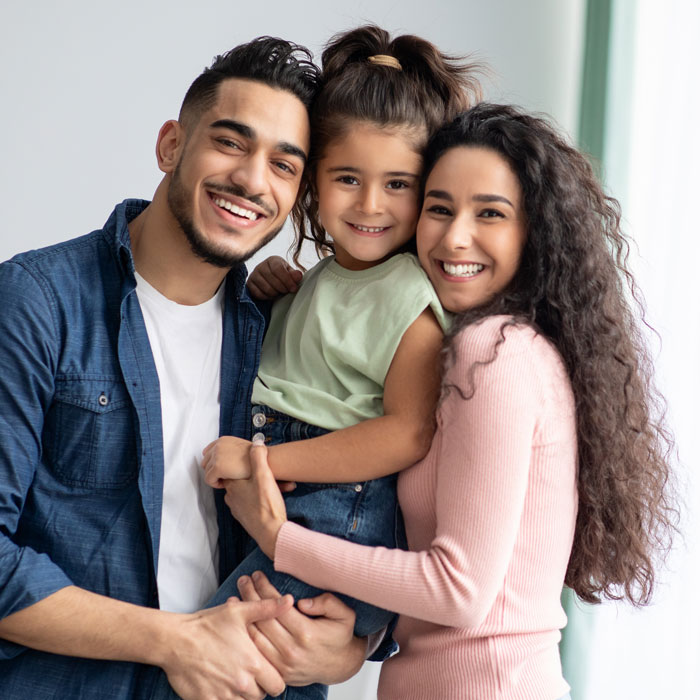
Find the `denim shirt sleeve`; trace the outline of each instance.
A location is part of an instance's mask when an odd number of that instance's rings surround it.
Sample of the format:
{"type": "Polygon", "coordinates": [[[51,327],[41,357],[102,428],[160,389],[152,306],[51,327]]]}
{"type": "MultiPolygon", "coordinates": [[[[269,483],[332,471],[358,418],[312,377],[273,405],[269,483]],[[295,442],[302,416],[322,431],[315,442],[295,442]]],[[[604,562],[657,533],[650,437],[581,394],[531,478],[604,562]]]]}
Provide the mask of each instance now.
{"type": "MultiPolygon", "coordinates": [[[[44,415],[52,399],[59,342],[52,313],[53,305],[39,283],[19,263],[7,262],[0,265],[0,287],[3,296],[0,306],[0,355],[2,366],[0,377],[0,522],[0,619],[31,605],[71,584],[71,580],[47,555],[16,544],[14,540],[25,501],[30,491],[36,470],[41,458],[44,415]]],[[[0,640],[0,659],[17,655],[23,647],[0,640]]]]}

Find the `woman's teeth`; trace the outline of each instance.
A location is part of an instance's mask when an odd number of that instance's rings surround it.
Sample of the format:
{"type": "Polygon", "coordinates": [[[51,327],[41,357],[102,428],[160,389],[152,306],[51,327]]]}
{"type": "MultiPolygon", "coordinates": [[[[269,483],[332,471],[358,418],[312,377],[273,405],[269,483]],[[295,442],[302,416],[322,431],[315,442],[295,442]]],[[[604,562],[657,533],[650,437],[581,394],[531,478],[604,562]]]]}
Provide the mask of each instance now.
{"type": "Polygon", "coordinates": [[[443,269],[448,275],[458,277],[470,277],[475,275],[482,271],[485,266],[481,264],[462,264],[454,265],[443,261],[443,269]]]}
{"type": "Polygon", "coordinates": [[[252,221],[258,220],[258,213],[238,206],[222,198],[214,198],[213,200],[216,205],[236,215],[247,218],[252,221]]]}

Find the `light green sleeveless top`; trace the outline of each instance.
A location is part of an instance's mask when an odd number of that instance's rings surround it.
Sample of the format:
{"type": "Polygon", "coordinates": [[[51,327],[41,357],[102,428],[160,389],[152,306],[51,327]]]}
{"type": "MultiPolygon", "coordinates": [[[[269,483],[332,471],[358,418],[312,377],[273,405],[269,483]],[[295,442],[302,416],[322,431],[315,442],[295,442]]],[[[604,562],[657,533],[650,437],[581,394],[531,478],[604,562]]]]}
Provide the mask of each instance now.
{"type": "Polygon", "coordinates": [[[331,430],[348,427],[366,419],[383,415],[383,392],[386,375],[403,334],[424,309],[430,307],[445,331],[449,322],[433,288],[414,255],[405,253],[395,255],[379,265],[363,271],[350,271],[340,266],[332,256],[323,260],[305,275],[299,290],[280,299],[274,304],[268,330],[263,344],[259,372],[254,384],[253,403],[271,407],[308,423],[331,430]]]}

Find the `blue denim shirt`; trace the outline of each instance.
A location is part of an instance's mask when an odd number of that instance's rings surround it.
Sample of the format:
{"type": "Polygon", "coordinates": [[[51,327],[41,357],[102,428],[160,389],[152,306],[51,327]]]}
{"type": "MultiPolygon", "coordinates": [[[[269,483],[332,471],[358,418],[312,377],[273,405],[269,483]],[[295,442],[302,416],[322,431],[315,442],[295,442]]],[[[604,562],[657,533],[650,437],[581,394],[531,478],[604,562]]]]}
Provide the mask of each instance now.
{"type": "MultiPolygon", "coordinates": [[[[159,383],[135,289],[134,268],[127,225],[149,203],[138,200],[128,200],[117,206],[102,230],[43,249],[22,254],[0,265],[0,595],[0,619],[33,604],[69,584],[143,606],[158,607],[156,580],[160,533],[163,463],[159,383]]],[[[123,700],[148,697],[155,669],[130,663],[78,659],[39,652],[0,640],[0,698],[123,700]]],[[[264,330],[264,317],[245,293],[245,268],[232,270],[227,277],[223,330],[220,433],[249,437],[249,399],[264,330]]],[[[221,580],[234,568],[243,548],[241,533],[218,492],[221,580]]]]}

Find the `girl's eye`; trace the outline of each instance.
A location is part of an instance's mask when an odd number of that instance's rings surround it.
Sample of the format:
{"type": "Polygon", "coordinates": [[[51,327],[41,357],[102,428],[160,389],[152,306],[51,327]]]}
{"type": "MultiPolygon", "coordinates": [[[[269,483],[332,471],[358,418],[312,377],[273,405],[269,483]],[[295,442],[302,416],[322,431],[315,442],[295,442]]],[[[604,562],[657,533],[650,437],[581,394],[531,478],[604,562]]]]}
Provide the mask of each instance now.
{"type": "Polygon", "coordinates": [[[343,175],[339,177],[338,176],[337,181],[344,184],[353,185],[358,184],[357,178],[351,175],[343,175]]]}
{"type": "Polygon", "coordinates": [[[405,181],[401,180],[393,180],[387,183],[387,188],[397,190],[404,189],[409,187],[409,183],[405,181]]]}

